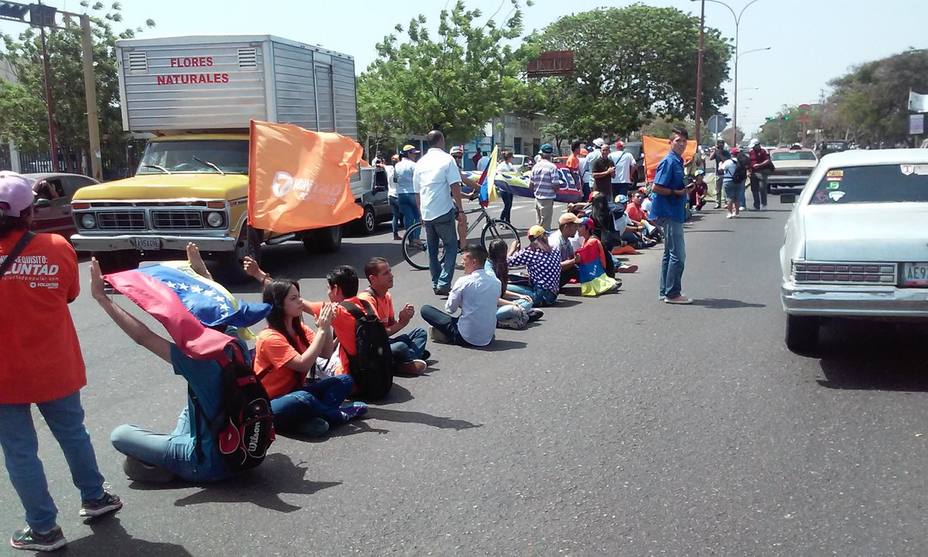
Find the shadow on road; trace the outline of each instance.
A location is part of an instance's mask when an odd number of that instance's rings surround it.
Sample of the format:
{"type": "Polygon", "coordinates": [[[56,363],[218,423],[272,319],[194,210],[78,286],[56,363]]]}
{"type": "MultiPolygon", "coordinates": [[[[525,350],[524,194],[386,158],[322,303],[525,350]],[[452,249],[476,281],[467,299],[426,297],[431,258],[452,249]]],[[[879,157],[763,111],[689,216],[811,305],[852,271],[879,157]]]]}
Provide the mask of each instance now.
{"type": "Polygon", "coordinates": [[[695,229],[693,230],[688,230],[686,234],[697,233],[732,233],[735,231],[731,229],[695,229]]]}
{"type": "Polygon", "coordinates": [[[324,489],[339,485],[343,482],[325,482],[309,481],[304,478],[307,468],[304,461],[295,464],[288,455],[277,453],[268,455],[260,466],[240,476],[224,481],[206,484],[194,484],[178,481],[162,484],[152,484],[132,482],[129,488],[143,490],[163,490],[188,488],[192,485],[203,488],[194,494],[178,499],[174,504],[179,507],[208,503],[251,503],[261,508],[289,514],[302,508],[288,503],[279,498],[281,494],[295,494],[310,495],[324,489]]]}
{"type": "Polygon", "coordinates": [[[70,540],[66,548],[66,555],[99,555],[108,551],[112,551],[116,554],[146,557],[187,557],[193,554],[180,545],[161,542],[152,542],[134,537],[123,527],[118,516],[107,516],[100,520],[89,523],[93,534],[79,539],[70,540]]]}
{"type": "Polygon", "coordinates": [[[528,346],[526,342],[502,339],[496,339],[485,347],[475,347],[473,349],[488,352],[496,352],[517,349],[522,349],[528,346]]]}
{"type": "MultiPolygon", "coordinates": [[[[404,387],[396,383],[395,382],[387,396],[383,399],[376,401],[375,405],[380,406],[404,403],[414,399],[412,393],[404,387]]],[[[429,372],[437,371],[439,368],[430,366],[429,372]]]]}
{"type": "Polygon", "coordinates": [[[372,407],[369,411],[368,417],[386,421],[402,423],[417,423],[426,425],[440,429],[453,429],[458,431],[469,429],[482,427],[482,424],[475,424],[464,420],[454,419],[449,417],[435,416],[421,412],[393,410],[382,408],[376,408],[372,407]]]}
{"type": "Polygon", "coordinates": [[[706,298],[702,298],[700,299],[694,299],[692,305],[695,306],[705,307],[711,309],[727,309],[750,308],[762,308],[767,306],[765,304],[751,303],[738,300],[728,299],[706,298]]]}
{"type": "Polygon", "coordinates": [[[928,391],[928,348],[925,344],[928,327],[909,324],[878,324],[863,322],[839,323],[822,328],[819,357],[825,379],[817,382],[824,387],[834,389],[902,391],[919,392],[928,391]]]}

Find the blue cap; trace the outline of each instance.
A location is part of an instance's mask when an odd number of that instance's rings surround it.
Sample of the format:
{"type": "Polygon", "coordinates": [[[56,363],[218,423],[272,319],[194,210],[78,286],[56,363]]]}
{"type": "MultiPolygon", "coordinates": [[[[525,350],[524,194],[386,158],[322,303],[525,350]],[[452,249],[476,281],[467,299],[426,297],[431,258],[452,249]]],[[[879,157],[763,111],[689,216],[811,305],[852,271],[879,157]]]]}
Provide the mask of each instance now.
{"type": "Polygon", "coordinates": [[[540,148],[540,152],[544,154],[553,154],[554,150],[552,145],[548,143],[544,143],[540,148]]]}

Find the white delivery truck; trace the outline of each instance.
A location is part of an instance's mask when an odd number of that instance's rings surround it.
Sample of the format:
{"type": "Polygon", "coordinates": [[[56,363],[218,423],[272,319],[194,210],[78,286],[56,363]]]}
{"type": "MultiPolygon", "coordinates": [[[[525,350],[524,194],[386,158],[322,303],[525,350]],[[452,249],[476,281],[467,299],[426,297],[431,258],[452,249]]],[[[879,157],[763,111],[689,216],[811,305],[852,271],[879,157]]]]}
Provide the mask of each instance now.
{"type": "MultiPolygon", "coordinates": [[[[308,250],[328,252],[340,249],[342,227],[325,227],[284,235],[247,226],[248,125],[251,119],[295,124],[310,130],[339,133],[357,139],[357,112],[354,58],[318,47],[266,35],[242,36],[197,36],[119,40],[116,47],[123,127],[128,131],[152,133],[134,177],[81,189],[71,203],[78,233],[71,237],[76,249],[93,253],[109,271],[134,266],[143,258],[159,258],[185,249],[188,242],[196,242],[206,257],[217,260],[228,278],[240,278],[240,261],[247,253],[259,257],[261,244],[300,239],[308,250]]],[[[385,191],[375,191],[371,168],[361,168],[351,178],[352,191],[366,212],[359,223],[369,231],[390,213],[385,191]]]]}

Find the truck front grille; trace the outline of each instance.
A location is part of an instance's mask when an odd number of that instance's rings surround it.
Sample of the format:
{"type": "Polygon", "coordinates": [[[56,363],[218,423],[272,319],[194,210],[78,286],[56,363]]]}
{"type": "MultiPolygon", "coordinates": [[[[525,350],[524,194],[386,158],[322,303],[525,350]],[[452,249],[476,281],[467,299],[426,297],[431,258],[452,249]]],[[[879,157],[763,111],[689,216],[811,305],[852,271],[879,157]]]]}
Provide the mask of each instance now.
{"type": "Polygon", "coordinates": [[[127,211],[102,211],[97,213],[97,227],[101,230],[128,230],[137,231],[146,229],[144,212],[139,210],[131,210],[127,211]]]}
{"type": "Polygon", "coordinates": [[[181,229],[185,230],[194,229],[200,229],[204,228],[202,212],[194,210],[158,210],[156,211],[151,211],[152,227],[156,229],[181,229]]]}

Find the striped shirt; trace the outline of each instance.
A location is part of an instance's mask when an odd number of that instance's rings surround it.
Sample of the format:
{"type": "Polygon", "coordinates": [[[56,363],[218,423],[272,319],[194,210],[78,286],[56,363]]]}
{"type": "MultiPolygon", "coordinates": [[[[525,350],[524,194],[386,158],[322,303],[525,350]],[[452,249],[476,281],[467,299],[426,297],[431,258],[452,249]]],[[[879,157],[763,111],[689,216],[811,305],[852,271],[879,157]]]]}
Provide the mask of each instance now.
{"type": "Polygon", "coordinates": [[[530,182],[530,186],[536,199],[555,199],[557,191],[563,183],[555,164],[546,159],[542,159],[533,166],[530,182]]]}

